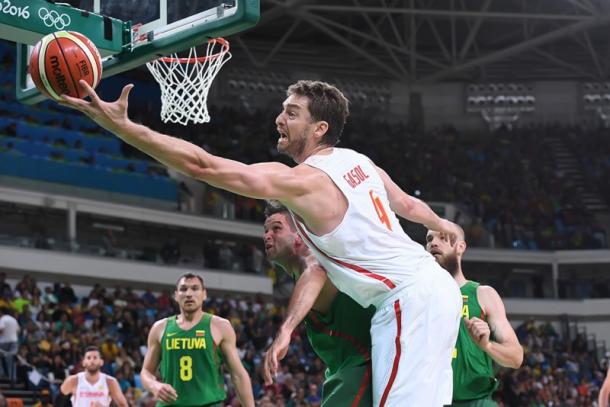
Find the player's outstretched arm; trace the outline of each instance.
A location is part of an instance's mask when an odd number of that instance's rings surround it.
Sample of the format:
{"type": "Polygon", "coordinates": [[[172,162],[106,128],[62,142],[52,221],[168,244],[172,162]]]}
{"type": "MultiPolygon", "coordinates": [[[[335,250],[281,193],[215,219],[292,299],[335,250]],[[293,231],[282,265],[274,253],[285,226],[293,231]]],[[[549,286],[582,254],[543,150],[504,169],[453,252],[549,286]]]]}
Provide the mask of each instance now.
{"type": "Polygon", "coordinates": [[[236,346],[236,333],[228,320],[218,317],[214,317],[222,334],[222,338],[220,343],[220,347],[231,377],[232,382],[235,388],[242,407],[254,407],[255,405],[251,382],[250,378],[239,357],[236,346]]]}
{"type": "Polygon", "coordinates": [[[306,183],[301,174],[287,166],[279,163],[263,163],[255,165],[249,165],[210,154],[201,148],[184,140],[159,133],[145,126],[132,122],[128,116],[128,97],[133,85],[128,85],[123,88],[120,98],[113,102],[102,101],[94,90],[85,81],[79,81],[81,86],[89,97],[90,101],[62,95],[61,103],[84,113],[101,126],[115,134],[129,144],[154,158],[165,165],[186,175],[241,195],[259,199],[281,199],[287,196],[298,196],[306,191],[304,187],[306,183]]]}
{"type": "Polygon", "coordinates": [[[272,383],[273,378],[276,374],[279,366],[279,361],[285,357],[290,343],[290,338],[294,330],[312,308],[327,280],[326,270],[320,266],[314,255],[310,255],[306,260],[306,267],[297,281],[288,306],[287,315],[275,339],[265,355],[263,366],[263,373],[265,384],[268,385],[272,383]]]}
{"type": "Polygon", "coordinates": [[[464,319],[470,335],[480,348],[484,351],[497,363],[502,366],[516,369],[521,366],[523,359],[523,350],[513,329],[507,319],[504,305],[499,295],[496,290],[489,286],[478,286],[477,293],[478,300],[487,316],[487,322],[475,317],[470,319],[464,319]],[[493,336],[493,340],[489,339],[493,336]]]}
{"type": "Polygon", "coordinates": [[[150,330],[147,343],[148,347],[143,363],[141,373],[141,378],[142,384],[147,390],[151,392],[156,399],[166,403],[172,403],[178,399],[177,394],[174,388],[168,384],[159,382],[156,378],[155,374],[159,365],[161,354],[161,345],[160,340],[166,325],[166,319],[155,322],[150,330]]]}
{"type": "Polygon", "coordinates": [[[109,390],[110,395],[113,401],[120,407],[128,407],[129,405],[122,391],[118,382],[115,378],[107,376],[107,383],[109,390]]]}
{"type": "Polygon", "coordinates": [[[599,392],[598,399],[598,406],[601,407],[608,407],[608,403],[610,396],[610,369],[609,369],[605,379],[601,388],[599,392]]]}
{"type": "Polygon", "coordinates": [[[391,209],[398,215],[410,221],[422,224],[430,230],[447,233],[455,239],[459,235],[459,231],[456,225],[449,221],[438,216],[425,202],[406,193],[397,185],[383,169],[376,167],[384,183],[391,209]]]}

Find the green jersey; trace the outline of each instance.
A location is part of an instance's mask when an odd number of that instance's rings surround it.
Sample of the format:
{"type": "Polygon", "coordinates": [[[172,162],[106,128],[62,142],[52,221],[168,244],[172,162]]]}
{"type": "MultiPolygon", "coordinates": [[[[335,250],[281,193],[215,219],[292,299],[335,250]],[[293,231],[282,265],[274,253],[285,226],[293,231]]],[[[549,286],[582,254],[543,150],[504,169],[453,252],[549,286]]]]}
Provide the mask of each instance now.
{"type": "Polygon", "coordinates": [[[487,398],[493,393],[499,384],[494,374],[491,357],[479,348],[469,335],[468,330],[464,322],[463,318],[477,317],[486,321],[486,317],[483,313],[477,297],[477,287],[481,284],[469,281],[461,287],[463,302],[462,312],[457,342],[454,350],[452,363],[454,383],[453,392],[453,402],[487,398]]]}
{"type": "MultiPolygon", "coordinates": [[[[176,390],[178,398],[171,406],[201,406],[218,402],[226,399],[223,376],[221,372],[222,356],[221,352],[214,342],[211,332],[211,314],[204,313],[200,321],[189,330],[183,330],[177,325],[176,316],[169,317],[161,340],[161,354],[160,369],[163,383],[168,383],[176,390]]],[[[162,406],[167,404],[159,402],[157,406],[162,406]]]]}
{"type": "Polygon", "coordinates": [[[343,368],[363,365],[370,361],[371,340],[370,331],[371,319],[375,311],[374,306],[364,309],[344,293],[338,292],[332,303],[330,311],[324,315],[312,310],[306,318],[307,335],[314,350],[327,367],[326,378],[343,368]]]}

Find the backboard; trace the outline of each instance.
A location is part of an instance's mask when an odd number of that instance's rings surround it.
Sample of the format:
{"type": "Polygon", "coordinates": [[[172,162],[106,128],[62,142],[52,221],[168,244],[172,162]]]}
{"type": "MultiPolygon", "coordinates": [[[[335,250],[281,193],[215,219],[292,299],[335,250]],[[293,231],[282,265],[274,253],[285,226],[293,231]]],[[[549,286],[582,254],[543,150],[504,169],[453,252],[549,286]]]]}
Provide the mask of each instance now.
{"type": "Polygon", "coordinates": [[[252,27],[257,23],[260,15],[260,0],[69,0],[70,4],[40,0],[11,0],[18,10],[26,10],[30,21],[0,14],[0,37],[21,43],[17,51],[17,97],[22,103],[33,104],[44,99],[33,83],[28,73],[29,56],[34,44],[46,34],[62,29],[80,32],[90,38],[98,47],[103,57],[103,78],[140,66],[151,60],[204,43],[210,38],[229,36],[252,27]],[[18,23],[20,32],[13,27],[18,23]]]}

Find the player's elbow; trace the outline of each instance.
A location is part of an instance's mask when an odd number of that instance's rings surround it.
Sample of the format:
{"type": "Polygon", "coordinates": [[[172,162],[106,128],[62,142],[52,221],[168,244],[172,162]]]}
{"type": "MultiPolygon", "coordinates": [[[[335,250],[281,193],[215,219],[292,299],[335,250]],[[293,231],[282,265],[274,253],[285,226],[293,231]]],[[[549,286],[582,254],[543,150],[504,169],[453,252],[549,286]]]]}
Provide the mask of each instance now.
{"type": "Polygon", "coordinates": [[[523,362],[524,354],[523,349],[518,343],[515,350],[513,354],[513,356],[509,361],[508,365],[505,367],[513,368],[511,369],[516,369],[520,368],[523,362]]]}

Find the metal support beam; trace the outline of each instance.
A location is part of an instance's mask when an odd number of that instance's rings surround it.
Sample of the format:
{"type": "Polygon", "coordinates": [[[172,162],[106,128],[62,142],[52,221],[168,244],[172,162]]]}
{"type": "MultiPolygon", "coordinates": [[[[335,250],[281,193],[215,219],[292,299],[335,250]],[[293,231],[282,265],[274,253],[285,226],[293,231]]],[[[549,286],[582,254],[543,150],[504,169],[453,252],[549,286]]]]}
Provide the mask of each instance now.
{"type": "Polygon", "coordinates": [[[596,14],[598,12],[597,11],[592,3],[586,2],[587,3],[577,0],[566,0],[566,1],[571,4],[575,6],[574,7],[584,11],[592,15],[596,14]]]}
{"type": "MultiPolygon", "coordinates": [[[[465,57],[469,49],[477,35],[484,20],[484,18],[478,18],[470,29],[469,33],[460,52],[459,57],[460,60],[464,60],[465,57]]],[[[487,12],[492,0],[486,0],[481,9],[481,13],[487,12]]]]}
{"type": "Polygon", "coordinates": [[[430,27],[433,34],[447,62],[452,62],[452,59],[448,49],[443,40],[443,39],[437,29],[435,23],[432,19],[426,17],[426,21],[430,27]]]}
{"type": "Polygon", "coordinates": [[[302,20],[298,19],[293,22],[290,28],[286,31],[282,37],[275,45],[267,55],[261,63],[263,67],[266,67],[269,62],[277,53],[284,45],[286,41],[292,34],[294,32],[301,22],[302,20]]]}
{"type": "Polygon", "coordinates": [[[557,65],[568,70],[572,71],[576,74],[594,79],[598,79],[594,74],[583,69],[579,66],[575,65],[563,60],[556,56],[552,54],[537,48],[533,51],[545,59],[552,62],[557,65]]]}
{"type": "Polygon", "coordinates": [[[301,6],[305,3],[309,2],[311,0],[289,0],[285,1],[271,0],[265,0],[271,3],[275,4],[275,7],[262,13],[260,20],[257,25],[259,28],[272,22],[278,19],[286,16],[288,10],[294,9],[301,6]]]}
{"type": "Polygon", "coordinates": [[[262,63],[258,60],[250,50],[247,44],[243,41],[239,35],[238,35],[233,38],[237,41],[237,42],[246,55],[250,61],[255,67],[260,68],[262,67],[262,63]]]}
{"type": "Polygon", "coordinates": [[[368,7],[359,7],[336,5],[308,5],[301,7],[308,11],[319,11],[349,13],[371,13],[412,14],[433,17],[452,18],[472,18],[477,19],[481,18],[492,19],[519,20],[524,19],[542,20],[563,21],[572,21],[595,20],[597,16],[578,14],[558,14],[536,13],[500,12],[458,11],[435,9],[398,8],[368,7]]]}
{"type": "Polygon", "coordinates": [[[439,72],[422,79],[426,81],[436,81],[478,66],[482,64],[489,64],[512,56],[541,45],[578,32],[596,27],[606,25],[610,23],[610,15],[604,15],[593,20],[581,21],[541,35],[532,39],[489,54],[466,62],[439,72]]]}
{"type": "MultiPolygon", "coordinates": [[[[410,48],[412,55],[417,55],[417,29],[416,24],[415,15],[410,15],[410,21],[409,25],[411,31],[409,40],[410,48]]],[[[410,61],[410,69],[412,79],[417,79],[417,59],[411,56],[410,61]]],[[[413,9],[415,0],[410,0],[410,5],[413,9]]]]}
{"type": "MultiPolygon", "coordinates": [[[[373,41],[378,41],[377,39],[361,31],[341,24],[328,18],[320,16],[300,10],[296,14],[305,19],[306,15],[316,19],[327,26],[335,27],[357,37],[364,38],[373,41]]],[[[398,52],[408,55],[408,56],[417,58],[421,61],[437,67],[445,70],[448,66],[431,58],[425,56],[418,53],[413,55],[409,49],[403,48],[390,43],[388,43],[387,46],[398,52]]],[[[354,44],[350,43],[350,48],[357,46],[354,44]]],[[[359,48],[357,52],[362,52],[363,50],[359,48]]],[[[369,52],[365,50],[365,51],[369,56],[369,52]]]]}
{"type": "MultiPolygon", "coordinates": [[[[364,13],[362,16],[365,20],[371,29],[373,33],[377,39],[377,43],[381,45],[386,51],[397,67],[401,72],[403,77],[408,77],[409,75],[404,66],[402,62],[398,59],[396,55],[393,51],[388,45],[388,43],[381,33],[379,31],[376,26],[373,22],[368,14],[364,13]]],[[[354,4],[359,7],[358,0],[353,0],[354,4]]]]}
{"type": "Polygon", "coordinates": [[[394,69],[384,63],[367,51],[359,47],[348,40],[343,36],[328,27],[326,19],[304,11],[298,11],[298,15],[305,21],[317,28],[319,30],[340,43],[351,49],[351,50],[365,58],[375,65],[382,69],[396,79],[404,82],[407,78],[403,77],[394,69]]]}
{"type": "Polygon", "coordinates": [[[585,43],[594,63],[598,75],[600,80],[603,80],[604,76],[604,70],[600,62],[600,59],[597,52],[593,46],[589,35],[586,31],[582,34],[584,34],[585,43]]]}

